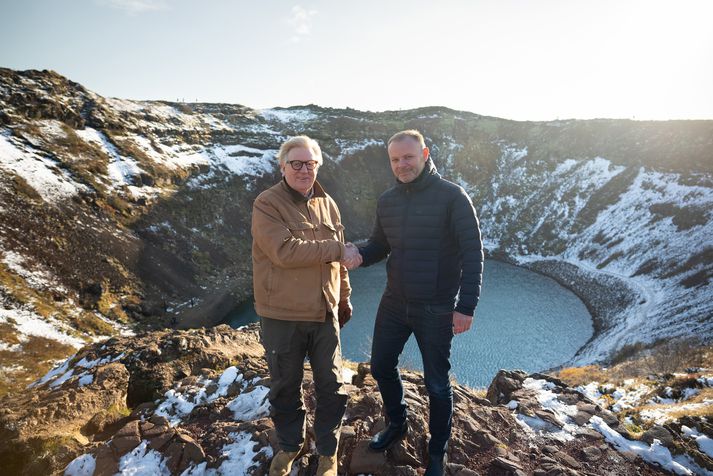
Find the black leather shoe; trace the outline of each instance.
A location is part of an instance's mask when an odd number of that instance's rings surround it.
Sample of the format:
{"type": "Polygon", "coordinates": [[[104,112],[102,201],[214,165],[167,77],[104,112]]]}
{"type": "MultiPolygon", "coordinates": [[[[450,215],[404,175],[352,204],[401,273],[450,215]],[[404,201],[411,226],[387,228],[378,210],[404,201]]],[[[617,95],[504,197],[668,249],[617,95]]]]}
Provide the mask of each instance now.
{"type": "Polygon", "coordinates": [[[445,473],[445,460],[444,455],[435,455],[429,454],[429,460],[424,476],[443,476],[445,473]]]}
{"type": "Polygon", "coordinates": [[[408,431],[408,425],[405,421],[401,426],[394,426],[390,425],[385,429],[373,437],[368,446],[371,450],[378,451],[384,451],[406,435],[408,431]]]}

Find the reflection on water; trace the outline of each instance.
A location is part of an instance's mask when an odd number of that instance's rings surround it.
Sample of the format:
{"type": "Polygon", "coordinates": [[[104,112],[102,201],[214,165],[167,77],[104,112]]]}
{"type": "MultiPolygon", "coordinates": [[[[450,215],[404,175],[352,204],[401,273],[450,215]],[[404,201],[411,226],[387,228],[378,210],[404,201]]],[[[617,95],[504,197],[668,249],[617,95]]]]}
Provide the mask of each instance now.
{"type": "MultiPolygon", "coordinates": [[[[591,337],[593,330],[590,316],[585,306],[574,294],[551,279],[528,270],[488,259],[485,265],[484,283],[473,327],[469,332],[454,337],[452,349],[452,372],[460,383],[472,386],[487,386],[499,369],[522,369],[530,372],[554,367],[566,361],[591,337]]],[[[367,267],[350,272],[353,291],[354,316],[342,331],[342,350],[345,358],[355,361],[368,361],[376,311],[386,280],[384,264],[367,267]]],[[[228,323],[234,327],[257,321],[252,303],[246,303],[229,316],[228,323]]],[[[422,369],[419,353],[413,336],[407,344],[399,364],[405,368],[422,369]]]]}

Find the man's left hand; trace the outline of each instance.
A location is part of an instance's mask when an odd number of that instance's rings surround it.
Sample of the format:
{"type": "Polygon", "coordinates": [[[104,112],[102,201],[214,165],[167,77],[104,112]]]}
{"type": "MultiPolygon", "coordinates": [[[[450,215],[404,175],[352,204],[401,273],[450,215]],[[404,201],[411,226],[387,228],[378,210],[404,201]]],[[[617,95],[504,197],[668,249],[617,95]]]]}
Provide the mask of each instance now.
{"type": "Polygon", "coordinates": [[[341,328],[349,321],[352,315],[352,311],[353,309],[351,304],[349,300],[339,301],[338,308],[338,321],[341,328]]]}
{"type": "Polygon", "coordinates": [[[471,327],[473,320],[473,316],[468,316],[459,312],[455,311],[453,313],[453,328],[454,334],[459,334],[463,332],[468,331],[471,327]]]}

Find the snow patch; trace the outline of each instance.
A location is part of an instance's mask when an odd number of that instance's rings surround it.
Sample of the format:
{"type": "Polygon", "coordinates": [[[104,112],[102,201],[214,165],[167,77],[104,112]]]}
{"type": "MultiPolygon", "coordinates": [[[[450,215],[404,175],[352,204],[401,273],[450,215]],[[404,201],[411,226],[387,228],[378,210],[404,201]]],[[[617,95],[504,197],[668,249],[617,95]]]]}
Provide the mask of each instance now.
{"type": "MultiPolygon", "coordinates": [[[[199,378],[196,386],[192,386],[186,389],[171,389],[164,394],[165,399],[159,405],[154,413],[168,419],[171,426],[176,426],[199,405],[206,404],[226,395],[230,386],[238,383],[243,391],[252,383],[245,380],[236,367],[230,367],[225,369],[218,381],[216,390],[212,394],[207,394],[207,387],[216,383],[212,380],[199,378]]],[[[266,415],[269,411],[269,402],[265,403],[268,390],[265,386],[257,386],[251,391],[240,394],[227,405],[236,414],[236,419],[240,418],[246,420],[259,418],[266,415]]]]}
{"type": "Polygon", "coordinates": [[[582,432],[582,428],[576,424],[572,418],[577,414],[578,410],[576,405],[568,405],[559,400],[557,396],[552,390],[557,386],[543,379],[535,379],[527,377],[523,382],[523,388],[530,390],[536,395],[536,399],[543,409],[549,410],[559,424],[559,427],[538,417],[534,417],[521,414],[517,414],[517,420],[524,428],[528,427],[535,433],[562,441],[568,441],[573,439],[575,435],[582,432]]]}
{"type": "Polygon", "coordinates": [[[342,367],[342,372],[341,370],[342,377],[342,381],[346,383],[351,383],[353,378],[357,373],[349,368],[347,367],[342,367]]]}
{"type": "Polygon", "coordinates": [[[310,111],[305,109],[266,109],[259,111],[260,115],[269,120],[274,120],[285,123],[298,122],[304,122],[316,119],[318,116],[310,111]]]}
{"type": "Polygon", "coordinates": [[[48,203],[55,204],[76,195],[81,191],[87,190],[87,187],[74,181],[68,173],[60,168],[57,163],[42,155],[35,149],[27,145],[22,145],[10,135],[9,131],[0,131],[0,170],[11,172],[21,177],[48,203]]]}
{"type": "Polygon", "coordinates": [[[69,463],[64,472],[64,476],[91,476],[94,474],[96,467],[96,461],[93,455],[89,454],[83,454],[69,463]]]}
{"type": "Polygon", "coordinates": [[[76,348],[82,347],[85,343],[82,339],[69,335],[70,328],[66,325],[50,317],[46,318],[38,315],[26,309],[8,309],[2,308],[0,311],[0,323],[9,323],[15,327],[17,333],[27,336],[43,337],[61,342],[76,348]]]}
{"type": "Polygon", "coordinates": [[[564,430],[559,428],[553,424],[535,416],[534,417],[521,414],[516,415],[516,422],[522,427],[525,432],[531,436],[539,435],[540,436],[545,436],[555,440],[564,442],[573,440],[574,436],[570,433],[564,430]]]}
{"type": "Polygon", "coordinates": [[[183,418],[191,413],[194,407],[207,401],[205,388],[203,388],[193,393],[181,393],[174,389],[167,391],[164,395],[165,399],[154,412],[154,414],[162,416],[168,419],[171,426],[175,426],[179,424],[183,418]]]}
{"type": "Polygon", "coordinates": [[[245,177],[256,177],[275,172],[278,166],[276,156],[277,150],[272,149],[262,150],[240,145],[215,145],[201,152],[202,159],[210,165],[210,172],[192,178],[187,184],[192,188],[209,188],[218,177],[219,172],[245,177]]]}
{"type": "Polygon", "coordinates": [[[60,121],[54,120],[41,120],[37,121],[38,125],[42,132],[42,135],[54,139],[64,139],[68,136],[63,129],[60,121]]]}
{"type": "Polygon", "coordinates": [[[12,344],[12,345],[5,342],[0,342],[0,351],[19,352],[22,348],[23,347],[19,344],[12,344]]]}
{"type": "Polygon", "coordinates": [[[668,449],[661,444],[659,440],[654,439],[652,446],[640,441],[634,441],[626,439],[619,433],[611,428],[603,421],[601,417],[593,416],[590,421],[591,426],[603,435],[606,441],[611,444],[620,452],[627,452],[635,454],[647,462],[660,465],[662,468],[680,475],[705,474],[711,474],[710,472],[700,467],[693,462],[690,457],[681,455],[673,457],[668,449]]]}
{"type": "Polygon", "coordinates": [[[261,386],[257,386],[250,392],[244,392],[228,403],[227,407],[234,413],[234,419],[237,421],[246,421],[258,419],[268,415],[270,410],[270,404],[267,398],[269,391],[267,387],[261,386]]]}
{"type": "Polygon", "coordinates": [[[688,437],[695,440],[698,445],[700,450],[711,458],[713,458],[713,440],[706,435],[699,432],[696,429],[692,429],[684,425],[683,425],[681,429],[683,434],[688,437]]]}
{"type": "Polygon", "coordinates": [[[251,435],[246,432],[238,433],[234,432],[227,435],[233,439],[233,443],[226,444],[221,450],[220,458],[225,458],[217,469],[207,468],[207,463],[204,462],[183,472],[181,476],[220,476],[243,475],[250,474],[250,470],[256,467],[255,457],[263,453],[267,459],[272,458],[273,452],[272,447],[266,446],[255,452],[254,449],[256,442],[251,439],[251,435]]]}
{"type": "Polygon", "coordinates": [[[88,371],[98,366],[118,361],[124,357],[126,353],[122,353],[114,357],[109,356],[102,359],[97,359],[89,361],[84,357],[73,365],[70,364],[74,359],[76,354],[70,357],[57,366],[52,369],[40,379],[28,386],[31,387],[42,385],[48,382],[51,388],[58,387],[75,376],[75,369],[80,367],[86,370],[77,375],[79,386],[87,385],[93,382],[93,376],[88,371]]]}
{"type": "Polygon", "coordinates": [[[144,440],[134,449],[120,458],[119,463],[119,475],[144,476],[169,476],[170,472],[166,465],[165,461],[160,453],[154,450],[148,449],[148,441],[144,440]]]}
{"type": "Polygon", "coordinates": [[[354,140],[338,139],[334,139],[340,149],[340,153],[334,160],[334,162],[339,163],[345,158],[353,155],[369,147],[376,147],[385,148],[384,140],[370,139],[354,140]]]}
{"type": "Polygon", "coordinates": [[[8,268],[11,271],[24,279],[27,284],[34,289],[42,290],[47,289],[52,289],[64,293],[68,292],[65,288],[59,284],[50,271],[43,269],[38,265],[35,265],[35,270],[27,270],[26,259],[21,255],[9,250],[0,250],[2,257],[2,261],[8,268]]]}
{"type": "Polygon", "coordinates": [[[681,414],[692,413],[701,411],[707,407],[713,406],[713,400],[707,399],[702,402],[698,403],[681,404],[668,406],[664,405],[657,407],[644,409],[639,413],[642,419],[647,420],[652,420],[657,424],[663,424],[673,419],[672,413],[675,414],[681,414]]]}

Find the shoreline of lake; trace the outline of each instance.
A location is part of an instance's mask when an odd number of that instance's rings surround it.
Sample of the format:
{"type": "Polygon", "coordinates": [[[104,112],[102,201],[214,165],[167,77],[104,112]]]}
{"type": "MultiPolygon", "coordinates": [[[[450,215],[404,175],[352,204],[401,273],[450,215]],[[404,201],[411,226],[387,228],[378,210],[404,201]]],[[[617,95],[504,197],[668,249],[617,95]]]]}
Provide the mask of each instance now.
{"type": "MultiPolygon", "coordinates": [[[[539,260],[523,261],[504,253],[489,253],[489,259],[500,261],[516,266],[524,268],[555,280],[558,284],[574,293],[585,305],[592,319],[593,333],[589,340],[577,351],[570,361],[574,360],[579,356],[601,337],[604,332],[611,328],[614,321],[617,317],[635,305],[639,297],[626,280],[592,272],[574,264],[555,258],[544,258],[539,260]]],[[[562,365],[549,370],[561,368],[568,363],[562,365]]]]}

